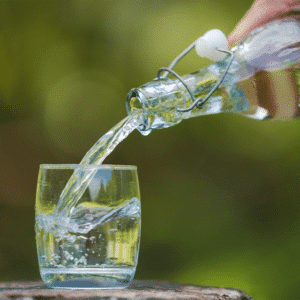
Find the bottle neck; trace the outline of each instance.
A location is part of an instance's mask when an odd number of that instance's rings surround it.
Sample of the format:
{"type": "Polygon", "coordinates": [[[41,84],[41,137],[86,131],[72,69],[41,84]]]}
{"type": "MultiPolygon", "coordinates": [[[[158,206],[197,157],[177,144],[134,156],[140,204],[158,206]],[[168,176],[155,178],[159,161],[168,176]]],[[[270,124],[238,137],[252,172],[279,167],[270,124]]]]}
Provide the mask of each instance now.
{"type": "MultiPolygon", "coordinates": [[[[166,128],[177,124],[183,120],[193,117],[224,112],[240,113],[248,109],[249,106],[242,90],[237,83],[240,79],[241,69],[244,75],[245,71],[237,61],[234,61],[220,86],[200,108],[194,107],[191,111],[185,112],[178,111],[178,108],[185,109],[191,106],[193,102],[189,93],[180,80],[167,78],[152,81],[144,85],[137,89],[132,89],[127,96],[126,105],[128,114],[142,113],[144,122],[139,128],[140,132],[145,135],[150,133],[152,129],[166,128]]],[[[209,66],[194,73],[187,75],[182,78],[196,99],[204,99],[215,86],[223,74],[229,61],[226,59],[209,66]]]]}

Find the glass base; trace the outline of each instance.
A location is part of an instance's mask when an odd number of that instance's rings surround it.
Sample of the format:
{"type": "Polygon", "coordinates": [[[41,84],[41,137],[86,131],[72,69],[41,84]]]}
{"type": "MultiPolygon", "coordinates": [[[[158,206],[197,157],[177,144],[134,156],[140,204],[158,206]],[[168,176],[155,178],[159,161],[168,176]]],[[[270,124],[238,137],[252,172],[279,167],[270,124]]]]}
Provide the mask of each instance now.
{"type": "Polygon", "coordinates": [[[127,288],[131,283],[133,279],[135,273],[136,267],[124,267],[116,268],[112,267],[100,268],[66,268],[40,268],[40,273],[43,281],[49,288],[66,289],[106,289],[127,288]]]}

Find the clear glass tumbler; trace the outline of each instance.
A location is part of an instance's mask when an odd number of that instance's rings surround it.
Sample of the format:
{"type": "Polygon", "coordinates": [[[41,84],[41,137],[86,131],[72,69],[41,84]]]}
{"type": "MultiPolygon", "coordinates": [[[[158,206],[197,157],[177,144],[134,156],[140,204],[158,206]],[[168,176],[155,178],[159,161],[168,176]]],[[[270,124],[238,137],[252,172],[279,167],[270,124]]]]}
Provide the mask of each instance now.
{"type": "Polygon", "coordinates": [[[84,288],[127,288],[133,279],[137,264],[140,239],[141,215],[140,195],[136,166],[102,165],[41,165],[39,171],[36,200],[36,220],[35,227],[38,256],[41,278],[48,287],[69,289],[84,288]],[[94,172],[80,200],[70,209],[68,216],[54,213],[61,194],[73,173],[77,172],[85,172],[89,175],[94,172]]]}

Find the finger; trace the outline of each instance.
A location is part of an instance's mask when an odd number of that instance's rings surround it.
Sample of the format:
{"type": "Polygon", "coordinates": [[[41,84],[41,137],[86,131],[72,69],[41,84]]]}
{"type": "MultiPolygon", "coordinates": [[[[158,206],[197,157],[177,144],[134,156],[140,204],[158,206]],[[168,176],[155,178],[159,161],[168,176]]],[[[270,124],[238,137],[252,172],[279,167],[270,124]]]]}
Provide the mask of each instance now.
{"type": "Polygon", "coordinates": [[[228,38],[228,43],[229,47],[231,47],[240,40],[245,37],[251,32],[255,29],[264,25],[280,17],[281,14],[287,13],[286,5],[281,5],[283,6],[277,5],[275,6],[267,5],[255,2],[249,10],[235,28],[228,38]]]}
{"type": "Polygon", "coordinates": [[[255,76],[257,89],[258,101],[260,105],[268,110],[271,117],[283,120],[287,120],[292,118],[298,114],[299,92],[297,86],[297,81],[294,73],[292,69],[279,70],[281,71],[272,72],[260,71],[255,76]]]}
{"type": "Polygon", "coordinates": [[[300,7],[300,1],[296,0],[297,1],[292,0],[294,1],[287,1],[286,3],[287,7],[291,10],[299,11],[300,7]]]}
{"type": "Polygon", "coordinates": [[[285,11],[282,12],[280,16],[281,17],[292,16],[296,18],[299,18],[300,16],[300,1],[298,1],[294,3],[287,3],[285,11]]]}
{"type": "Polygon", "coordinates": [[[231,47],[235,44],[240,40],[245,37],[252,31],[259,26],[263,19],[261,13],[254,11],[250,9],[238,24],[229,36],[228,39],[228,46],[231,47]]]}

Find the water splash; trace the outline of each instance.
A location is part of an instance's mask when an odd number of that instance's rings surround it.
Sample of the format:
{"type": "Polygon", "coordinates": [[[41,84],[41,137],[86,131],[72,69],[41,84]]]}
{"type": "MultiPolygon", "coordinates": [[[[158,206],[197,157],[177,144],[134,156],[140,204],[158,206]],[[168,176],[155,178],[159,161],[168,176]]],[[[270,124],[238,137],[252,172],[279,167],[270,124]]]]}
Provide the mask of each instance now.
{"type": "MultiPolygon", "coordinates": [[[[50,233],[59,238],[66,238],[66,234],[73,233],[82,234],[86,234],[98,226],[105,223],[122,218],[127,217],[139,219],[141,216],[141,206],[138,198],[135,197],[126,201],[123,205],[116,207],[109,207],[87,208],[80,205],[74,209],[70,217],[64,217],[52,215],[53,214],[48,215],[43,213],[36,216],[36,225],[45,232],[50,233]]],[[[76,238],[86,238],[84,237],[76,236],[76,238]]]]}

